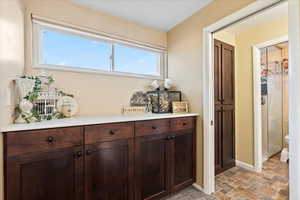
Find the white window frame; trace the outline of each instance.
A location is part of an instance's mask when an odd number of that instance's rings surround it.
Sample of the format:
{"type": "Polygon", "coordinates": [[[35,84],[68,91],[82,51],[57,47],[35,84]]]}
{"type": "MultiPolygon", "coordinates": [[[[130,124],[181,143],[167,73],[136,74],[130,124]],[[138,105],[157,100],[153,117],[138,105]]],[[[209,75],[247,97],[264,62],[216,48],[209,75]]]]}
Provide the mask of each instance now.
{"type": "Polygon", "coordinates": [[[166,77],[167,71],[167,52],[163,50],[141,45],[130,42],[119,40],[105,36],[103,36],[75,29],[53,24],[37,21],[39,22],[33,21],[33,27],[32,42],[33,46],[32,55],[32,64],[33,68],[38,69],[45,69],[50,70],[65,71],[76,72],[97,74],[110,75],[141,78],[152,79],[157,79],[162,80],[166,77]],[[50,64],[43,64],[43,60],[42,43],[43,45],[42,36],[42,30],[47,30],[69,35],[78,36],[86,39],[100,42],[110,44],[112,48],[110,71],[103,70],[99,69],[91,69],[84,67],[56,65],[50,64]],[[139,49],[144,50],[150,52],[158,53],[160,55],[158,67],[157,71],[159,75],[152,75],[135,73],[114,71],[114,53],[113,49],[116,44],[131,48],[139,49]]]}

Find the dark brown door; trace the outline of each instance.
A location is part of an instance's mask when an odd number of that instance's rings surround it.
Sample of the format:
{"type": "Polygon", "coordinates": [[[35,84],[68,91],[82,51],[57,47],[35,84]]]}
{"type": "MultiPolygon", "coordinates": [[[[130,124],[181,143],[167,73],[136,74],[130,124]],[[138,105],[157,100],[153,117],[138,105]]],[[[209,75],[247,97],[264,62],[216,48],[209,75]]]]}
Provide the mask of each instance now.
{"type": "Polygon", "coordinates": [[[234,122],[234,115],[235,117],[234,111],[234,107],[232,106],[224,106],[222,110],[222,151],[222,166],[223,170],[231,168],[235,166],[235,144],[234,129],[235,131],[234,122]]]}
{"type": "Polygon", "coordinates": [[[181,133],[176,135],[170,140],[171,150],[172,159],[171,160],[171,193],[176,192],[195,182],[195,146],[194,141],[195,141],[193,132],[192,131],[188,131],[188,132],[181,133]]]}
{"type": "Polygon", "coordinates": [[[83,154],[82,147],[77,147],[75,148],[70,148],[62,150],[50,152],[25,154],[20,156],[8,158],[6,164],[7,173],[6,174],[6,200],[83,200],[83,154]]]}
{"type": "Polygon", "coordinates": [[[216,174],[220,173],[222,170],[222,114],[221,107],[217,107],[216,105],[215,110],[215,117],[214,115],[215,121],[215,170],[216,174]]]}
{"type": "Polygon", "coordinates": [[[159,135],[154,135],[149,136],[137,137],[135,143],[135,193],[135,200],[143,200],[156,199],[168,195],[169,177],[169,168],[168,164],[171,157],[168,153],[170,152],[170,146],[169,140],[165,139],[168,137],[164,134],[159,135]]]}
{"type": "Polygon", "coordinates": [[[133,200],[133,139],[126,139],[124,140],[119,140],[91,145],[86,145],[85,174],[85,200],[133,200]]]}
{"type": "Polygon", "coordinates": [[[234,128],[235,124],[234,111],[234,86],[234,58],[235,58],[233,46],[217,40],[215,40],[214,49],[214,84],[215,96],[214,94],[215,102],[215,173],[217,174],[235,165],[235,148],[234,150],[235,142],[235,132],[234,128]]]}
{"type": "Polygon", "coordinates": [[[222,54],[222,46],[220,41],[216,40],[215,39],[214,48],[214,97],[215,105],[219,105],[222,104],[222,54]]]}
{"type": "Polygon", "coordinates": [[[234,51],[234,47],[231,45],[222,42],[222,50],[221,54],[222,66],[222,87],[221,85],[222,91],[222,104],[225,105],[234,105],[234,57],[235,59],[234,51]]]}

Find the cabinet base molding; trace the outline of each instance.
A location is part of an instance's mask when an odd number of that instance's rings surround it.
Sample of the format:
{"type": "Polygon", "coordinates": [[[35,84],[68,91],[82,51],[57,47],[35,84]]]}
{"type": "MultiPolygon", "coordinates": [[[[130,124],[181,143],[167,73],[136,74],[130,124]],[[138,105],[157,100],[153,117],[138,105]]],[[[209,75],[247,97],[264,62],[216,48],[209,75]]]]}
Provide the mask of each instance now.
{"type": "Polygon", "coordinates": [[[237,160],[236,161],[236,166],[239,167],[243,168],[250,171],[254,171],[255,172],[256,171],[254,166],[244,162],[237,160]]]}

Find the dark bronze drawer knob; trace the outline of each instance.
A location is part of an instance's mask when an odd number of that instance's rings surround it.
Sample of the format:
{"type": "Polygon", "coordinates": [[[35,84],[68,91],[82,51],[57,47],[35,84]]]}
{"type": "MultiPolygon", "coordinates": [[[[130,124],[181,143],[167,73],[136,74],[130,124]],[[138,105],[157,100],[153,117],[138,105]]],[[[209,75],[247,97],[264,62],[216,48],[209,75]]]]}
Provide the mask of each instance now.
{"type": "Polygon", "coordinates": [[[54,140],[55,139],[51,136],[50,135],[47,139],[48,144],[49,143],[52,143],[54,140]]]}
{"type": "Polygon", "coordinates": [[[155,130],[158,128],[156,126],[152,126],[152,129],[155,130]]]}
{"type": "Polygon", "coordinates": [[[92,153],[92,151],[91,150],[87,150],[86,155],[91,155],[92,153]]]}
{"type": "Polygon", "coordinates": [[[184,126],[186,126],[188,124],[184,122],[183,125],[184,126]]]}
{"type": "Polygon", "coordinates": [[[115,132],[111,130],[109,133],[111,134],[109,135],[115,135],[115,132]]]}
{"type": "Polygon", "coordinates": [[[76,157],[82,157],[82,151],[78,151],[76,155],[78,156],[76,157]]]}
{"type": "Polygon", "coordinates": [[[174,138],[177,136],[169,136],[165,139],[168,140],[176,139],[174,138]]]}
{"type": "Polygon", "coordinates": [[[165,139],[167,140],[171,140],[172,138],[173,137],[169,136],[165,139]]]}

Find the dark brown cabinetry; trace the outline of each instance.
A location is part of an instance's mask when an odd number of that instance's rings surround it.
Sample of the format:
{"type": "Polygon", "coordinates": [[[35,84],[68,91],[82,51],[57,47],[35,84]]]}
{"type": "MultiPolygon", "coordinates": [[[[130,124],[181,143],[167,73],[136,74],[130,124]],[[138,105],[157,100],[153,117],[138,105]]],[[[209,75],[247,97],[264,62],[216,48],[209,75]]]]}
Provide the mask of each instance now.
{"type": "Polygon", "coordinates": [[[5,200],[12,200],[132,200],[157,199],[179,190],[195,182],[195,118],[186,118],[168,119],[86,126],[82,127],[50,129],[45,130],[4,133],[5,149],[5,200]]]}
{"type": "Polygon", "coordinates": [[[136,138],[135,146],[136,152],[135,157],[136,173],[135,177],[136,189],[135,195],[136,199],[156,199],[184,188],[189,185],[195,182],[195,135],[194,128],[195,124],[193,118],[182,118],[169,121],[153,121],[151,128],[158,130],[167,130],[164,132],[154,131],[152,135],[145,126],[143,129],[139,128],[145,122],[136,123],[136,130],[141,130],[136,132],[136,135],[141,135],[136,138]]]}
{"type": "Polygon", "coordinates": [[[82,140],[82,128],[71,128],[69,129],[57,129],[42,131],[37,131],[14,133],[5,134],[5,141],[6,145],[5,152],[5,199],[10,200],[60,200],[81,200],[83,197],[83,149],[81,144],[82,140]],[[65,137],[63,139],[60,135],[73,135],[69,138],[65,137]]]}
{"type": "Polygon", "coordinates": [[[133,199],[133,172],[134,168],[133,161],[133,127],[134,129],[133,123],[122,123],[118,124],[99,125],[86,127],[85,132],[85,138],[86,144],[85,148],[86,152],[85,163],[85,200],[126,200],[133,199]]]}
{"type": "Polygon", "coordinates": [[[214,84],[215,114],[215,170],[216,174],[235,166],[235,136],[234,138],[235,133],[234,128],[235,124],[234,113],[234,59],[234,47],[221,41],[215,40],[214,43],[214,84]]]}
{"type": "Polygon", "coordinates": [[[192,158],[195,156],[194,151],[195,146],[194,141],[194,135],[192,131],[188,131],[182,133],[176,134],[174,139],[172,140],[171,141],[171,158],[172,158],[170,166],[171,166],[171,191],[174,192],[178,191],[195,182],[195,159],[192,158]]]}
{"type": "Polygon", "coordinates": [[[136,139],[135,146],[136,151],[135,158],[135,183],[136,187],[135,194],[135,199],[144,200],[157,198],[168,195],[169,176],[168,155],[168,146],[167,136],[163,134],[160,135],[153,135],[141,137],[136,139]]]}

